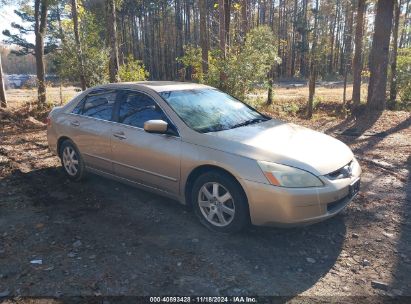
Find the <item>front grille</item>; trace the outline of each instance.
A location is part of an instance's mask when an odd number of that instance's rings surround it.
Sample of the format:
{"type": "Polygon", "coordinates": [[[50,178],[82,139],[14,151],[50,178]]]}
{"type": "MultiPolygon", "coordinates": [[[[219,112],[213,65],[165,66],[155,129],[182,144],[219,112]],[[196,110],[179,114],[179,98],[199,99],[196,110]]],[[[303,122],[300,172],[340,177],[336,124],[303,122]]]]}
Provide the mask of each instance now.
{"type": "Polygon", "coordinates": [[[335,180],[339,179],[348,178],[351,176],[352,172],[353,160],[346,165],[326,175],[325,176],[332,180],[335,180]]]}

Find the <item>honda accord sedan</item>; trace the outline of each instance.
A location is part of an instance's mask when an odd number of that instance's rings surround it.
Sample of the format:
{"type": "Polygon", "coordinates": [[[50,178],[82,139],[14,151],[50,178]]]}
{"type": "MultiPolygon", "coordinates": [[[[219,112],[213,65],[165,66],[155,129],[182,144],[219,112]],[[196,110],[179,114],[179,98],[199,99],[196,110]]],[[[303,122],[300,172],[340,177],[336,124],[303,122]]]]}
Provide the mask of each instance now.
{"type": "Polygon", "coordinates": [[[246,104],[217,89],[199,84],[154,81],[147,82],[110,84],[87,89],[64,106],[54,108],[49,115],[47,132],[50,149],[61,158],[62,166],[68,178],[74,181],[80,181],[87,171],[130,184],[171,198],[191,206],[201,223],[212,230],[222,232],[237,232],[249,224],[287,226],[312,224],[329,218],[339,213],[359,192],[361,169],[351,150],[342,142],[325,134],[265,116],[246,104]]]}

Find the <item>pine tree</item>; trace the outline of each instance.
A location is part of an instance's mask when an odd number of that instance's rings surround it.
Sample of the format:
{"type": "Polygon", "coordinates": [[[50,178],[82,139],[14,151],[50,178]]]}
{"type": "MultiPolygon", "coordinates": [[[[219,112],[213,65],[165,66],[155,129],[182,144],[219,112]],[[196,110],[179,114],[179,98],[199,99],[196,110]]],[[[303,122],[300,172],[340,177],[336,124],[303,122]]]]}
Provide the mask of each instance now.
{"type": "Polygon", "coordinates": [[[80,67],[80,81],[82,90],[86,90],[86,83],[84,67],[84,61],[83,57],[82,46],[80,40],[79,30],[78,13],[77,4],[77,0],[71,0],[71,9],[73,21],[73,25],[75,40],[77,48],[77,56],[80,67]]]}
{"type": "Polygon", "coordinates": [[[391,67],[390,88],[390,100],[393,105],[395,104],[397,96],[397,65],[398,47],[399,25],[400,21],[400,17],[402,2],[401,0],[395,0],[394,6],[394,10],[395,14],[394,17],[393,40],[391,67]]]}
{"type": "Polygon", "coordinates": [[[317,54],[318,32],[318,18],[319,4],[319,0],[315,0],[314,18],[313,39],[312,45],[310,53],[310,61],[309,84],[309,97],[307,105],[307,117],[311,119],[313,112],[313,105],[316,86],[317,68],[318,63],[317,60],[317,54]]]}
{"type": "Polygon", "coordinates": [[[378,0],[377,6],[377,10],[375,18],[375,26],[372,45],[369,62],[370,70],[370,79],[368,91],[367,108],[370,111],[383,111],[386,107],[386,98],[387,76],[389,49],[390,38],[392,25],[394,2],[393,0],[378,0]]]}
{"type": "Polygon", "coordinates": [[[14,44],[19,46],[19,49],[12,52],[18,55],[24,55],[31,54],[35,55],[36,61],[36,68],[38,92],[38,103],[39,107],[43,107],[46,102],[45,70],[44,59],[44,55],[51,52],[57,48],[56,42],[46,37],[47,30],[51,28],[54,15],[49,16],[49,12],[50,0],[34,0],[34,14],[32,15],[23,11],[14,11],[21,19],[23,21],[32,24],[27,28],[15,23],[10,24],[13,28],[18,30],[20,34],[13,34],[8,30],[4,30],[3,33],[8,38],[4,41],[9,44],[14,44]],[[21,34],[28,34],[33,32],[35,36],[35,44],[30,43],[26,39],[22,38],[21,34]]]}
{"type": "Polygon", "coordinates": [[[5,90],[5,86],[3,78],[3,72],[1,58],[1,54],[0,57],[0,106],[6,108],[7,106],[7,102],[5,90]]]}
{"type": "Polygon", "coordinates": [[[106,23],[108,38],[110,49],[109,73],[109,78],[112,83],[121,81],[118,74],[119,68],[119,57],[117,37],[117,30],[116,9],[115,0],[106,0],[107,10],[107,18],[106,23]]]}
{"type": "Polygon", "coordinates": [[[208,54],[209,50],[207,32],[207,26],[206,22],[207,18],[207,8],[206,1],[204,0],[199,0],[200,22],[200,42],[202,50],[202,69],[204,74],[207,74],[208,70],[208,54]]]}
{"type": "Polygon", "coordinates": [[[48,7],[49,3],[48,0],[35,0],[35,10],[34,17],[35,23],[34,27],[35,37],[35,45],[36,67],[37,78],[38,94],[38,105],[40,108],[45,106],[46,102],[46,92],[45,75],[44,54],[45,50],[44,47],[44,43],[47,27],[47,23],[48,7]]]}
{"type": "Polygon", "coordinates": [[[366,0],[358,0],[356,22],[356,29],[354,42],[355,46],[355,52],[353,62],[353,90],[352,99],[354,107],[358,107],[360,105],[361,93],[361,75],[363,66],[362,63],[363,41],[364,27],[363,29],[364,23],[364,15],[366,7],[366,0]]]}

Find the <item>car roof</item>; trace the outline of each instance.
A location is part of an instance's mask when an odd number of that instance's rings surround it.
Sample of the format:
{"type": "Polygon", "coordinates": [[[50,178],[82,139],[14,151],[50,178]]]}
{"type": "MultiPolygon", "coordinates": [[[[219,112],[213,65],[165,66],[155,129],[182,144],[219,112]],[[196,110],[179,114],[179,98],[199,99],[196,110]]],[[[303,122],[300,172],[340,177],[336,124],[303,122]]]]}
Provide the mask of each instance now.
{"type": "Polygon", "coordinates": [[[182,90],[188,90],[204,88],[212,88],[205,85],[194,83],[187,82],[167,81],[141,81],[139,82],[128,82],[112,83],[95,87],[98,88],[108,88],[113,89],[117,88],[128,89],[137,89],[142,86],[142,87],[146,87],[157,92],[171,91],[182,90]]]}

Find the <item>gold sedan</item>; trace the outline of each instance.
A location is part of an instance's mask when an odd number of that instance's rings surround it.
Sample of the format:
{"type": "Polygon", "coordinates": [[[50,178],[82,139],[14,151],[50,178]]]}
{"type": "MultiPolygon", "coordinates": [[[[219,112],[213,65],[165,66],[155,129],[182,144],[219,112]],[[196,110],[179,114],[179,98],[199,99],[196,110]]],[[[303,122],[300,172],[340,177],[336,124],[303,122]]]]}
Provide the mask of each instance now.
{"type": "Polygon", "coordinates": [[[79,181],[87,171],[118,180],[177,200],[192,206],[201,223],[214,231],[229,232],[239,231],[250,223],[257,225],[291,226],[318,222],[336,215],[355,197],[359,190],[361,169],[351,150],[342,142],[324,134],[292,124],[269,118],[249,106],[214,88],[196,83],[149,82],[110,84],[91,88],[83,92],[63,107],[55,107],[48,116],[48,141],[51,150],[61,158],[63,170],[71,180],[79,181]]]}

